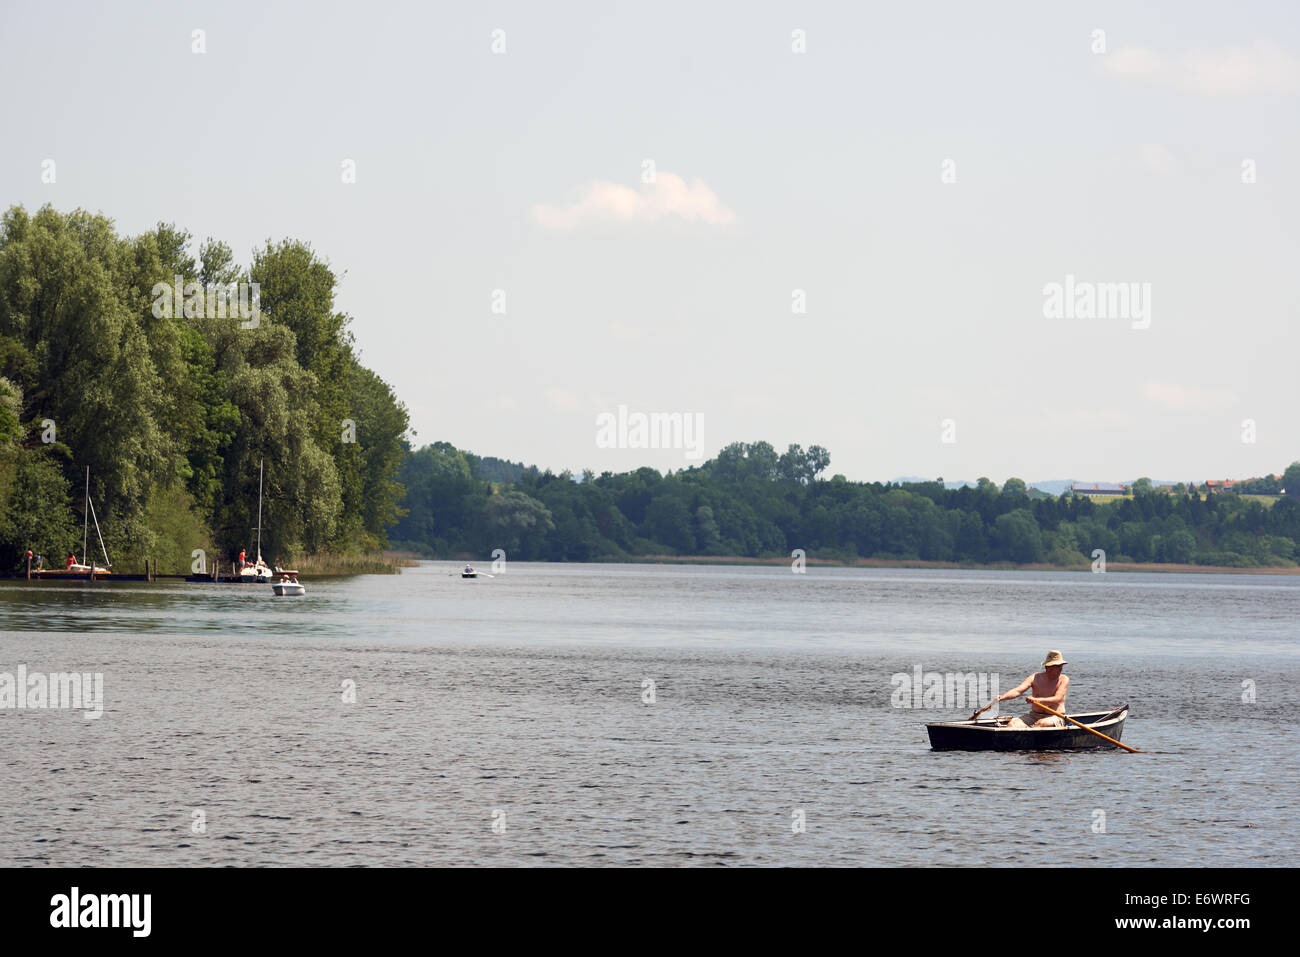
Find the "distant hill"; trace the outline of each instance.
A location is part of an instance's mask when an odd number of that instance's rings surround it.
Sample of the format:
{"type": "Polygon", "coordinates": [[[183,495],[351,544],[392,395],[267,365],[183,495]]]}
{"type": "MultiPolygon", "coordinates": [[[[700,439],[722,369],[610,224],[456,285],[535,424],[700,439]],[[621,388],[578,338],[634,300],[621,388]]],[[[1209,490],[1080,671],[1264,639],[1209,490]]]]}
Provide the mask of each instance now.
{"type": "MultiPolygon", "coordinates": [[[[1099,483],[1106,484],[1121,484],[1108,479],[1099,479],[1091,478],[1086,480],[1070,479],[1051,480],[1027,482],[1028,487],[1056,498],[1070,489],[1072,484],[1079,482],[1087,484],[1099,483]]],[[[890,480],[895,484],[929,483],[936,480],[932,478],[910,477],[903,477],[890,480]]],[[[957,489],[968,486],[973,487],[977,483],[968,480],[950,481],[945,480],[944,485],[946,489],[957,489]]],[[[1154,486],[1171,486],[1179,483],[1177,481],[1159,480],[1152,480],[1154,486]]],[[[1122,484],[1130,486],[1135,479],[1125,479],[1122,484]]],[[[1004,480],[995,480],[1000,487],[1004,480]]]]}
{"type": "MultiPolygon", "coordinates": [[[[935,478],[913,477],[907,477],[895,478],[887,481],[893,484],[909,484],[930,483],[935,481],[935,478]]],[[[945,480],[943,484],[946,489],[955,489],[967,486],[973,486],[977,483],[973,481],[947,481],[945,480]]]]}
{"type": "MultiPolygon", "coordinates": [[[[1073,483],[1078,482],[1086,484],[1122,484],[1126,486],[1131,486],[1135,480],[1134,478],[1125,479],[1118,482],[1112,480],[1091,478],[1084,480],[1071,479],[1063,480],[1051,480],[1040,482],[1030,482],[1030,486],[1053,495],[1058,496],[1068,490],[1073,483]]],[[[1152,479],[1153,486],[1172,486],[1178,484],[1178,481],[1158,480],[1152,479]]]]}

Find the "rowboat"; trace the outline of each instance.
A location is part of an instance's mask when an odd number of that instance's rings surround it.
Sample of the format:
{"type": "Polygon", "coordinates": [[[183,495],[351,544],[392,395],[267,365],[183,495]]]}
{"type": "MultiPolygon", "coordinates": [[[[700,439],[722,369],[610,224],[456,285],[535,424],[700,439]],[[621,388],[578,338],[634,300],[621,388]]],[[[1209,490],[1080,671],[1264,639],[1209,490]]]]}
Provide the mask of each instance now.
{"type": "Polygon", "coordinates": [[[461,574],[462,579],[472,579],[477,577],[478,573],[472,566],[467,564],[462,571],[461,574]]]}
{"type": "MultiPolygon", "coordinates": [[[[926,723],[932,750],[1001,751],[1109,749],[1114,746],[1096,735],[1072,725],[1061,728],[1038,728],[1001,731],[998,719],[980,719],[972,721],[926,723]]],[[[1109,711],[1089,712],[1068,715],[1073,719],[1117,741],[1121,739],[1124,724],[1128,714],[1128,703],[1109,711]]]]}

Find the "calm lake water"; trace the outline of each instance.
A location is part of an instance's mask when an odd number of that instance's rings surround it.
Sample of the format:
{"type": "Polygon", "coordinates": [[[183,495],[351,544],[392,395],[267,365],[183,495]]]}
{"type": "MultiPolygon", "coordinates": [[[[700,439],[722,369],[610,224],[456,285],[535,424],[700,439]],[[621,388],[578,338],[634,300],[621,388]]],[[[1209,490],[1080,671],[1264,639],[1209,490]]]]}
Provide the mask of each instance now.
{"type": "Polygon", "coordinates": [[[392,575],[309,581],[306,599],[273,599],[267,586],[0,582],[0,672],[102,672],[104,716],[87,721],[80,710],[0,709],[8,768],[0,780],[0,861],[21,865],[1295,865],[1300,784],[1300,577],[827,569],[521,564],[494,578],[463,582],[447,562],[392,575]],[[1049,647],[1069,658],[1071,712],[1132,703],[1124,741],[1149,753],[932,753],[923,722],[966,718],[973,708],[894,708],[892,675],[923,671],[996,673],[1004,691],[1036,669],[1049,647]]]}

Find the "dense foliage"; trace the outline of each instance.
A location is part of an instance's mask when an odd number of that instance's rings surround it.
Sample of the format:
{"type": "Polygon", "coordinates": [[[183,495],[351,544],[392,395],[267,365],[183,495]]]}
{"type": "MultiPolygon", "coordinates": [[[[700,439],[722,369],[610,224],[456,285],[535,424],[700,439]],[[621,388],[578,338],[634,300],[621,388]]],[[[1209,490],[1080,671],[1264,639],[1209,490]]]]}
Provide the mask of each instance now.
{"type": "MultiPolygon", "coordinates": [[[[1010,479],[1000,488],[986,478],[973,487],[946,490],[941,481],[895,485],[820,478],[830,461],[824,448],[792,446],[782,455],[766,442],[732,444],[701,466],[663,475],[648,467],[628,473],[581,476],[522,470],[514,483],[496,483],[483,476],[478,457],[441,442],[413,452],[398,475],[407,488],[406,515],[393,530],[393,539],[431,555],[486,554],[498,547],[517,559],[577,561],[635,555],[787,556],[798,547],[810,556],[843,559],[869,557],[947,561],[1076,564],[1091,561],[1093,549],[1104,549],[1108,561],[1199,563],[1242,567],[1293,564],[1300,556],[1300,498],[1289,495],[1271,506],[1233,494],[1176,493],[1136,482],[1135,496],[1107,503],[1072,497],[1031,497],[1022,480],[1010,479]]],[[[1290,490],[1300,491],[1300,465],[1289,468],[1290,490]]]]}
{"type": "Polygon", "coordinates": [[[118,236],[110,219],[78,210],[64,215],[47,206],[32,214],[14,206],[0,220],[0,568],[15,568],[30,547],[59,567],[70,550],[81,556],[85,467],[90,467],[90,491],[109,554],[122,571],[137,570],[142,557],[160,559],[175,572],[189,570],[192,549],[203,548],[226,561],[242,547],[252,552],[257,518],[259,461],[266,463],[262,547],[267,559],[374,549],[385,544],[385,528],[398,518],[401,488],[393,478],[405,453],[407,414],[386,383],[357,361],[347,315],[334,310],[336,275],[307,245],[295,241],[267,242],[241,271],[227,245],[209,239],[192,259],[189,234],[167,224],[134,238],[118,236]],[[159,307],[158,284],[172,285],[177,275],[186,283],[260,285],[260,314],[252,321],[213,310],[210,294],[159,307]]]}

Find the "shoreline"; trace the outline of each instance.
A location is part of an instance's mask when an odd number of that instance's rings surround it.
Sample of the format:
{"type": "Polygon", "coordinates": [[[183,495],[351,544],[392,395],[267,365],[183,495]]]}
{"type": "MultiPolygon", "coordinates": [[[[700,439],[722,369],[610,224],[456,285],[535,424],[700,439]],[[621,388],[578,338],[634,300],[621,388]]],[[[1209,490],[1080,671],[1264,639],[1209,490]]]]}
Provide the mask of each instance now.
{"type": "MultiPolygon", "coordinates": [[[[1086,561],[1073,565],[1058,565],[1047,563],[1020,564],[1009,562],[984,563],[897,559],[861,558],[854,560],[822,559],[807,556],[804,564],[828,567],[899,568],[999,571],[1055,571],[1092,573],[1091,563],[1086,561]]],[[[1225,566],[1165,563],[1131,563],[1107,562],[1106,572],[1140,572],[1182,574],[1232,574],[1300,576],[1300,567],[1269,566],[1244,568],[1225,566]]],[[[754,558],[743,556],[684,556],[652,555],[598,560],[581,564],[624,563],[630,564],[735,565],[790,565],[791,559],[786,557],[754,558]]]]}

